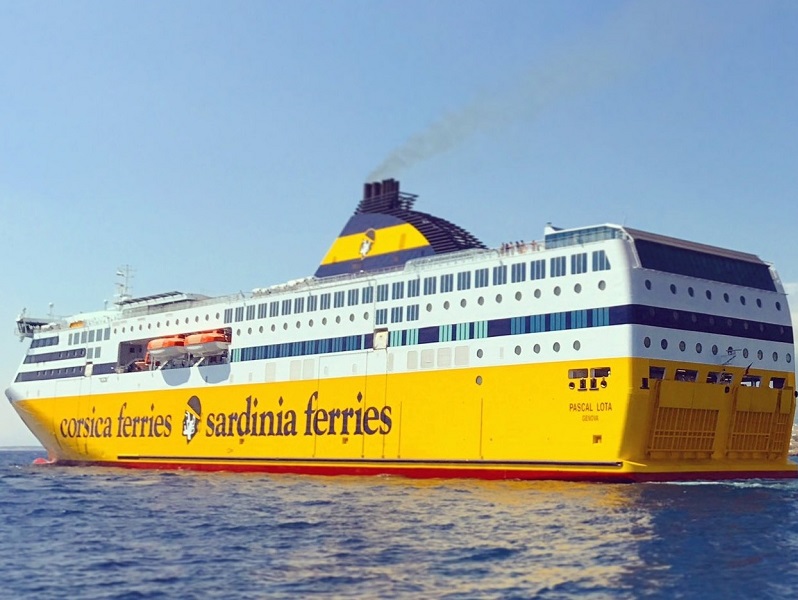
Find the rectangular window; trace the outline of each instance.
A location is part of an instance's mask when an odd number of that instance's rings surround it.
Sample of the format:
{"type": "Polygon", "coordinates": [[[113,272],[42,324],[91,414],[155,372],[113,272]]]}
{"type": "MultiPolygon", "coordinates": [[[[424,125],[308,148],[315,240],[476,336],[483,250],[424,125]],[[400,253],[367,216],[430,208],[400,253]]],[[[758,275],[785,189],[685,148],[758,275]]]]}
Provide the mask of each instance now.
{"type": "Polygon", "coordinates": [[[247,320],[251,320],[255,318],[256,305],[253,304],[246,307],[246,318],[247,320]]]}
{"type": "Polygon", "coordinates": [[[512,265],[511,270],[511,279],[512,283],[522,282],[526,281],[526,263],[518,263],[512,265]]]}
{"type": "Polygon", "coordinates": [[[377,302],[383,302],[388,300],[388,284],[381,284],[377,286],[377,302]]]}
{"type": "Polygon", "coordinates": [[[362,288],[362,301],[365,305],[373,302],[373,293],[374,289],[371,285],[366,287],[362,288]]]}
{"type": "Polygon", "coordinates": [[[272,317],[277,317],[279,314],[279,301],[271,301],[269,307],[269,316],[272,317]]]}
{"type": "Polygon", "coordinates": [[[481,288],[489,286],[489,272],[488,268],[482,268],[476,270],[474,274],[475,288],[481,288]]]}
{"type": "Polygon", "coordinates": [[[566,258],[563,256],[559,257],[554,257],[550,259],[550,271],[551,277],[560,277],[566,275],[566,258]]]}
{"type": "Polygon", "coordinates": [[[431,295],[436,294],[436,285],[437,281],[435,277],[426,277],[424,280],[424,295],[431,295]]]}
{"type": "Polygon", "coordinates": [[[321,298],[320,303],[321,310],[328,310],[330,307],[330,293],[323,293],[325,294],[321,294],[321,298]]]}
{"type": "Polygon", "coordinates": [[[309,295],[307,301],[307,311],[309,312],[313,312],[317,310],[317,299],[318,297],[313,295],[309,295]]]}
{"type": "Polygon", "coordinates": [[[587,253],[579,253],[571,255],[571,274],[579,274],[587,272],[587,253]]]}
{"type": "Polygon", "coordinates": [[[383,325],[387,323],[387,309],[376,309],[376,316],[375,320],[377,325],[383,325]]]}
{"type": "Polygon", "coordinates": [[[692,382],[697,381],[698,371],[694,370],[682,369],[676,369],[674,376],[675,381],[692,382]]]}
{"type": "Polygon", "coordinates": [[[95,332],[94,330],[90,330],[88,333],[88,343],[93,343],[95,338],[95,332]]]}
{"type": "Polygon", "coordinates": [[[290,299],[286,299],[282,301],[281,314],[284,315],[290,315],[291,313],[291,301],[290,299]]]}
{"type": "Polygon", "coordinates": [[[403,307],[399,306],[400,307],[393,307],[391,310],[391,322],[393,323],[402,322],[403,318],[403,307]]]}
{"type": "MultiPolygon", "coordinates": [[[[88,332],[85,330],[81,332],[81,344],[83,344],[87,343],[87,340],[88,332]]],[[[232,309],[229,309],[231,314],[231,320],[232,318],[232,309]]]]}
{"type": "Polygon", "coordinates": [[[530,263],[530,279],[535,280],[544,279],[546,275],[546,263],[545,259],[538,259],[540,260],[535,260],[530,263]]]}
{"type": "Polygon", "coordinates": [[[395,282],[392,286],[392,299],[396,300],[397,299],[402,299],[404,296],[404,282],[395,282]]]}
{"type": "Polygon", "coordinates": [[[418,303],[413,305],[407,305],[407,321],[415,321],[419,319],[419,307],[418,303]]]}
{"type": "Polygon", "coordinates": [[[334,293],[334,307],[337,308],[344,306],[344,291],[339,291],[334,293]]]}
{"type": "Polygon", "coordinates": [[[298,297],[294,299],[294,313],[298,314],[299,313],[303,313],[304,311],[305,298],[303,297],[298,297]]]}
{"type": "Polygon", "coordinates": [[[224,323],[228,323],[232,322],[233,316],[233,310],[231,309],[225,309],[224,314],[224,323]]]}
{"type": "Polygon", "coordinates": [[[244,317],[244,308],[243,306],[241,307],[236,307],[235,310],[235,321],[238,322],[243,321],[244,317]]]}
{"type": "Polygon", "coordinates": [[[501,265],[493,268],[493,285],[502,285],[507,283],[507,269],[506,265],[501,265]]]}
{"type": "Polygon", "coordinates": [[[110,339],[111,331],[110,327],[104,330],[104,338],[105,340],[109,340],[110,339]]]}
{"type": "Polygon", "coordinates": [[[471,271],[465,271],[457,273],[457,287],[458,291],[462,290],[466,290],[470,289],[471,285],[471,271]]]}
{"type": "Polygon", "coordinates": [[[608,259],[604,250],[601,250],[592,252],[592,270],[595,271],[610,270],[610,263],[608,259]]]}
{"type": "Polygon", "coordinates": [[[418,297],[420,293],[420,279],[414,279],[407,282],[407,292],[408,298],[418,297]]]}
{"type": "Polygon", "coordinates": [[[453,276],[454,275],[450,274],[440,276],[441,283],[440,285],[441,293],[447,293],[453,291],[453,276]]]}
{"type": "Polygon", "coordinates": [[[268,304],[266,303],[262,303],[258,305],[258,318],[261,319],[267,317],[268,311],[268,304]]]}
{"type": "Polygon", "coordinates": [[[359,304],[359,289],[356,288],[348,290],[347,295],[347,306],[351,306],[359,304]]]}

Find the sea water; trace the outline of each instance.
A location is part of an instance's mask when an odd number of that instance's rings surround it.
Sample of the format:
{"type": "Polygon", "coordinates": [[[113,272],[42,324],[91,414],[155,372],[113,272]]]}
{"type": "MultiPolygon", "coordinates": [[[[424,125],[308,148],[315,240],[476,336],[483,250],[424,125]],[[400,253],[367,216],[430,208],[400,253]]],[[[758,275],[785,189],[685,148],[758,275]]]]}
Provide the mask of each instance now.
{"type": "Polygon", "coordinates": [[[765,481],[677,484],[586,484],[582,483],[448,480],[419,481],[400,478],[287,476],[31,466],[38,451],[0,452],[0,595],[4,598],[292,598],[323,596],[342,598],[640,598],[794,598],[798,593],[798,481],[765,481]]]}

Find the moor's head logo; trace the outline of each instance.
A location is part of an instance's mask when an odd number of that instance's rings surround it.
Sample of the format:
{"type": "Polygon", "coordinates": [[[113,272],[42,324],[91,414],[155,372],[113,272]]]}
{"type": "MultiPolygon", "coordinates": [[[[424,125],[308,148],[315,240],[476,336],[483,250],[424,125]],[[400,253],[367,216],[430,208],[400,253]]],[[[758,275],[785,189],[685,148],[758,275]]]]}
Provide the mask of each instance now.
{"type": "Polygon", "coordinates": [[[189,444],[198,431],[202,412],[200,399],[196,396],[192,396],[188,401],[188,407],[184,415],[182,433],[189,444]]]}

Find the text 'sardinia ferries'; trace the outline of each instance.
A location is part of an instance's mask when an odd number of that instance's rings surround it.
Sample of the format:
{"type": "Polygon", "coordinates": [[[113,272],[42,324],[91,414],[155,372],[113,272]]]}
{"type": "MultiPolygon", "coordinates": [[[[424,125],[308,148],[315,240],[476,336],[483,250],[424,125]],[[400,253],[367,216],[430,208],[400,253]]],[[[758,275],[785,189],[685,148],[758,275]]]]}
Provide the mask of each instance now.
{"type": "Polygon", "coordinates": [[[415,197],[401,192],[395,179],[365,185],[365,196],[312,277],[228,297],[212,298],[175,292],[118,301],[113,309],[60,320],[19,317],[19,334],[32,341],[7,397],[55,462],[147,467],[333,474],[619,481],[794,477],[797,467],[787,457],[795,406],[793,333],[784,289],[774,269],[755,256],[613,225],[561,230],[547,227],[542,241],[487,248],[469,232],[445,220],[414,210],[415,197]]]}

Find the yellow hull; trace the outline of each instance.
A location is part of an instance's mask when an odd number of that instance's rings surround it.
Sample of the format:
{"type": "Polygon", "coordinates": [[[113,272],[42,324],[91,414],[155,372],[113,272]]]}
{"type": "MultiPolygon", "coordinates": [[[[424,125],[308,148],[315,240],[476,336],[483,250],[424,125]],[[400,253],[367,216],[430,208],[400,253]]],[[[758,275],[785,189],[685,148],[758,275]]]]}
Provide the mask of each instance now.
{"type": "MultiPolygon", "coordinates": [[[[622,481],[798,476],[797,466],[786,459],[795,407],[794,376],[790,374],[782,389],[765,387],[770,375],[784,377],[785,373],[761,371],[763,387],[705,383],[707,366],[658,362],[673,372],[678,368],[699,369],[697,381],[650,380],[648,359],[608,359],[589,362],[470,368],[300,381],[243,384],[20,400],[13,403],[19,414],[58,462],[106,464],[132,467],[181,468],[335,474],[393,474],[417,477],[476,477],[494,479],[576,479],[622,481]],[[573,370],[599,365],[609,369],[610,376],[580,379],[573,370]]],[[[743,369],[727,369],[739,383],[743,369]]]]}

